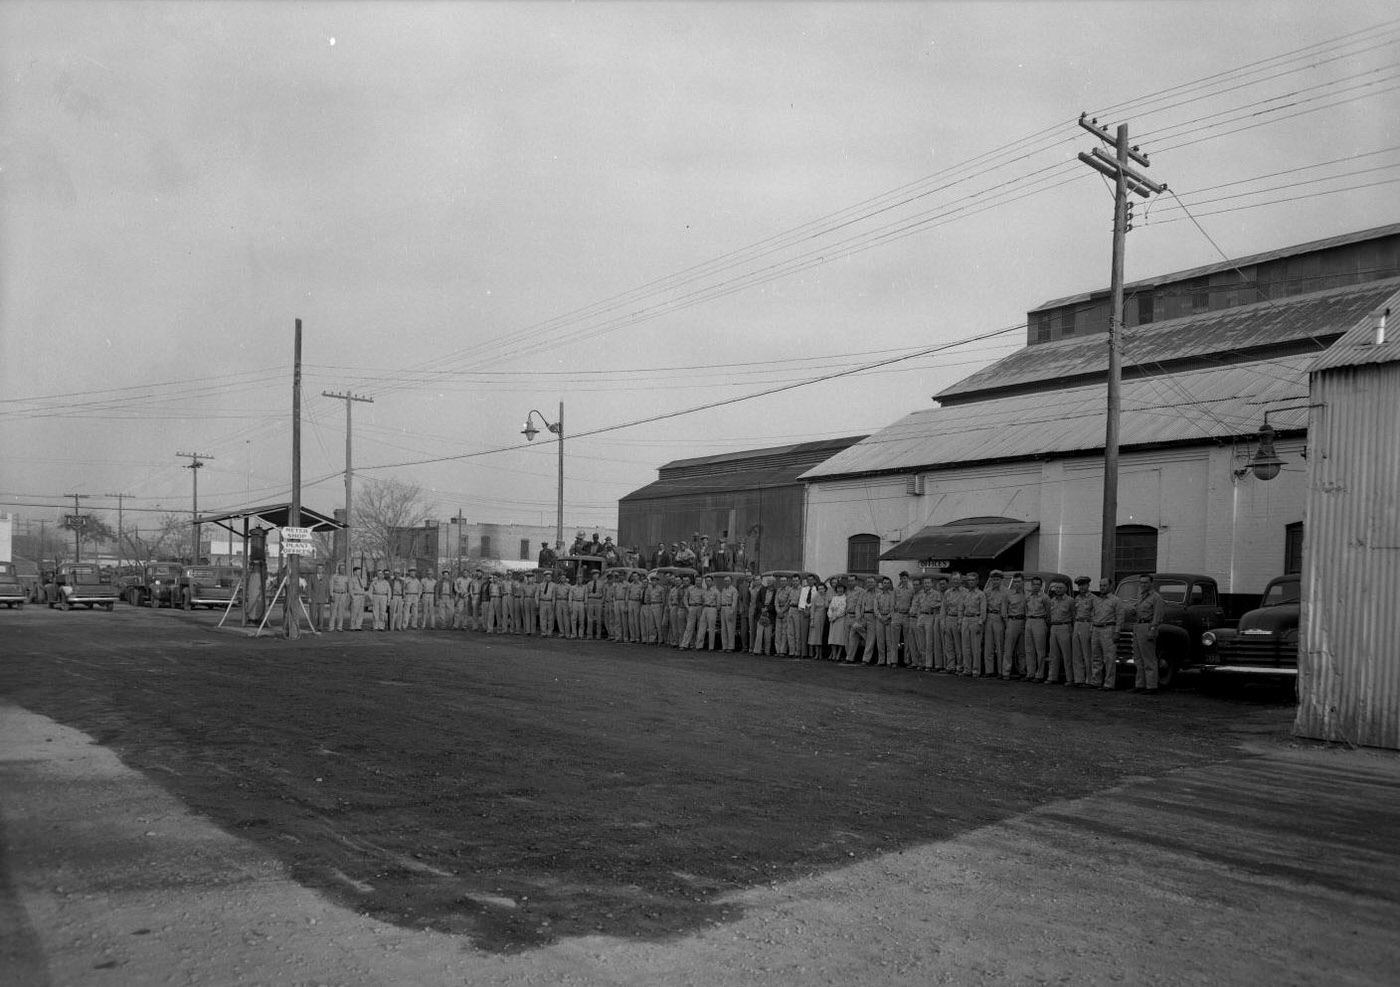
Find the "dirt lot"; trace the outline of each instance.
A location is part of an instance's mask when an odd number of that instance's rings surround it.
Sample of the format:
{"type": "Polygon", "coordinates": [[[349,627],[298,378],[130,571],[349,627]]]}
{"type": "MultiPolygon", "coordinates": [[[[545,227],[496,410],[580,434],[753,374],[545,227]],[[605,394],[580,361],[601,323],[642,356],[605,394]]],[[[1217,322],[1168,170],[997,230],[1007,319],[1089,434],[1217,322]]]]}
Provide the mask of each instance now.
{"type": "Polygon", "coordinates": [[[1287,745],[1292,711],[1270,692],[1224,698],[1185,692],[1152,698],[818,663],[591,643],[499,638],[456,632],[339,634],[294,643],[214,630],[211,614],[120,609],[114,613],[27,611],[6,615],[0,696],[90,734],[196,811],[281,859],[297,879],[355,910],[395,924],[465,935],[480,948],[507,953],[582,934],[662,940],[737,917],[733,894],[951,837],[1040,806],[1181,768],[1243,758],[1242,741],[1287,745]]]}

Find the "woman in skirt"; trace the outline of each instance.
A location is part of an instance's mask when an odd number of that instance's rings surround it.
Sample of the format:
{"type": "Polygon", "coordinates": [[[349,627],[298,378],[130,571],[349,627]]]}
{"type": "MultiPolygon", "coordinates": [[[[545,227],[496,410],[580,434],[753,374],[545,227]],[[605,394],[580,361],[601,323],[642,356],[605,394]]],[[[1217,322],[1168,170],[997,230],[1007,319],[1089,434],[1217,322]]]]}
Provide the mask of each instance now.
{"type": "Polygon", "coordinates": [[[830,643],[828,659],[835,661],[845,661],[846,623],[846,602],[845,583],[837,579],[833,586],[832,593],[826,609],[828,639],[830,643]]]}

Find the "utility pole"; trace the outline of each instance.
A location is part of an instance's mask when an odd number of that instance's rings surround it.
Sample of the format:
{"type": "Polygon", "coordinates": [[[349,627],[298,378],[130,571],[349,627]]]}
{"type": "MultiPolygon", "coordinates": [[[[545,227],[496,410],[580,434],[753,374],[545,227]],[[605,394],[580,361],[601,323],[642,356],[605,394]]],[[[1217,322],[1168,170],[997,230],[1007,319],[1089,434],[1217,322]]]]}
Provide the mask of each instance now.
{"type": "Polygon", "coordinates": [[[352,519],[352,402],[373,403],[373,398],[355,395],[349,392],[339,393],[323,391],[321,395],[345,401],[346,421],[345,484],[345,512],[344,555],[345,571],[347,577],[353,572],[351,545],[352,519]]]}
{"type": "MultiPolygon", "coordinates": [[[[294,364],[292,402],[292,499],[287,523],[289,527],[301,527],[301,466],[300,462],[301,424],[302,330],[302,321],[298,317],[295,321],[294,344],[294,364]]],[[[300,596],[300,555],[296,553],[283,552],[287,567],[287,585],[284,603],[284,634],[289,639],[299,639],[300,634],[298,611],[301,605],[300,596]]]]}
{"type": "Polygon", "coordinates": [[[115,497],[118,501],[118,540],[117,544],[118,550],[118,565],[122,564],[122,557],[124,550],[124,536],[123,513],[124,499],[133,495],[123,493],[108,493],[103,496],[110,497],[115,497]]]}
{"type": "Polygon", "coordinates": [[[1118,504],[1119,434],[1121,403],[1121,335],[1123,320],[1125,234],[1131,229],[1129,191],[1144,198],[1166,191],[1166,186],[1152,182],[1129,164],[1130,160],[1144,167],[1150,166],[1150,160],[1136,147],[1130,146],[1128,124],[1118,124],[1115,136],[1082,113],[1078,122],[1081,127],[1115,149],[1113,156],[1095,146],[1090,154],[1078,153],[1078,159],[1113,180],[1115,186],[1110,305],[1108,338],[1109,358],[1107,390],[1100,576],[1112,580],[1116,575],[1116,535],[1118,504]]]}
{"type": "Polygon", "coordinates": [[[188,458],[192,461],[185,468],[192,470],[193,488],[192,515],[193,547],[190,559],[193,565],[199,565],[200,527],[198,520],[198,470],[204,466],[206,461],[214,459],[212,455],[200,453],[190,453],[176,452],[177,458],[188,458]]]}
{"type": "Polygon", "coordinates": [[[85,520],[80,512],[80,500],[88,499],[90,495],[84,494],[71,493],[62,495],[66,497],[72,497],[74,501],[74,510],[70,524],[74,532],[75,552],[74,562],[81,561],[80,549],[81,541],[81,531],[85,520]]]}

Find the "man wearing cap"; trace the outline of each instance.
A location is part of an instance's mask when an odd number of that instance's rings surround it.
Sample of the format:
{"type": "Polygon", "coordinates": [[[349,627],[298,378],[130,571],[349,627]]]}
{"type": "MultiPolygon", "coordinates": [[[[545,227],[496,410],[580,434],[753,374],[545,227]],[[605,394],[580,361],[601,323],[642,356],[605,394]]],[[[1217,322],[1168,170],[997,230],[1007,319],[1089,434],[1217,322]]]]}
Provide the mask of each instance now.
{"type": "Polygon", "coordinates": [[[658,542],[655,559],[653,561],[654,566],[658,568],[671,566],[675,564],[674,544],[669,550],[664,542],[658,542]]]}
{"type": "Polygon", "coordinates": [[[931,671],[935,669],[934,628],[936,624],[938,610],[941,606],[941,598],[937,596],[933,577],[925,576],[920,579],[919,588],[911,603],[911,619],[918,665],[922,670],[931,671]]]}
{"type": "Polygon", "coordinates": [[[962,624],[964,587],[960,578],[952,578],[948,589],[943,593],[943,616],[944,656],[945,670],[950,674],[960,674],[964,666],[961,628],[962,624]]]}
{"type": "Polygon", "coordinates": [[[1014,677],[1024,679],[1027,674],[1025,655],[1026,600],[1022,574],[1017,572],[1012,575],[1004,600],[1005,632],[1002,651],[1002,659],[999,671],[1002,678],[1008,680],[1014,677]]]}
{"type": "Polygon", "coordinates": [[[391,577],[390,614],[390,626],[392,630],[404,630],[404,591],[406,583],[403,573],[396,570],[391,577]]]}
{"type": "Polygon", "coordinates": [[[993,569],[989,574],[987,587],[984,592],[986,603],[986,618],[984,626],[984,639],[982,657],[982,673],[988,676],[998,676],[1004,665],[1006,591],[1002,586],[1004,574],[1000,569],[993,569]]]}
{"type": "Polygon", "coordinates": [[[656,645],[660,637],[661,620],[665,605],[665,589],[661,585],[656,574],[652,573],[646,579],[643,589],[641,617],[641,639],[644,644],[656,645]]]}
{"type": "Polygon", "coordinates": [[[918,618],[910,615],[914,612],[914,597],[917,591],[907,571],[900,571],[898,584],[894,589],[894,610],[888,631],[890,639],[888,643],[891,664],[915,667],[917,662],[916,628],[910,624],[918,618]]]}
{"type": "Polygon", "coordinates": [[[675,556],[675,565],[695,568],[697,564],[695,552],[690,547],[687,543],[681,542],[675,556]]]}
{"type": "Polygon", "coordinates": [[[1091,581],[1086,575],[1075,579],[1076,592],[1073,598],[1072,657],[1069,681],[1073,688],[1082,688],[1088,685],[1092,645],[1093,613],[1095,598],[1090,589],[1091,581]]]}
{"type": "Polygon", "coordinates": [[[422,593],[422,584],[418,577],[416,568],[410,567],[402,588],[403,596],[402,612],[403,616],[403,628],[408,629],[416,629],[420,610],[420,600],[422,593]]]}
{"type": "Polygon", "coordinates": [[[345,631],[345,619],[348,608],[349,580],[345,573],[345,565],[341,563],[336,565],[336,572],[329,579],[330,599],[330,631],[335,632],[345,631]]]}
{"type": "Polygon", "coordinates": [[[639,574],[634,572],[629,575],[624,589],[626,642],[641,643],[643,636],[642,632],[643,614],[645,603],[646,587],[639,574]]]}
{"type": "Polygon", "coordinates": [[[549,547],[548,542],[541,541],[537,564],[539,568],[544,569],[552,568],[556,561],[557,557],[553,549],[549,547]]]}
{"type": "Polygon", "coordinates": [[[701,596],[701,617],[695,645],[695,650],[700,650],[702,639],[707,650],[715,650],[717,636],[720,593],[712,576],[706,575],[703,581],[703,588],[701,596]]]}
{"type": "Polygon", "coordinates": [[[388,570],[381,570],[369,586],[373,620],[373,629],[377,631],[384,631],[388,625],[387,621],[390,613],[391,583],[388,578],[388,570]]]}
{"type": "Polygon", "coordinates": [[[570,639],[581,639],[585,633],[588,592],[583,568],[581,566],[574,582],[567,587],[567,617],[570,639]]]}
{"type": "Polygon", "coordinates": [[[1116,689],[1117,663],[1117,639],[1124,610],[1122,602],[1112,591],[1110,579],[1101,578],[1099,592],[1094,598],[1091,615],[1092,627],[1091,668],[1089,685],[1107,690],[1116,689]]]}
{"type": "Polygon", "coordinates": [[[1050,598],[1042,591],[1043,581],[1039,576],[1033,576],[1030,583],[1030,589],[1026,596],[1027,682],[1044,682],[1048,672],[1049,624],[1050,598]]]}
{"type": "Polygon", "coordinates": [[[695,649],[699,647],[699,635],[702,628],[701,620],[704,603],[704,589],[696,582],[695,577],[687,575],[685,579],[685,587],[682,595],[685,608],[684,629],[679,645],[679,650],[695,649]]]}
{"type": "Polygon", "coordinates": [[[983,652],[985,626],[987,607],[985,591],[980,588],[978,573],[970,572],[964,578],[965,587],[962,596],[962,642],[963,674],[980,678],[983,652]]]}
{"type": "Polygon", "coordinates": [[[605,586],[600,570],[593,570],[585,591],[585,612],[586,624],[584,636],[589,639],[599,639],[601,635],[605,590],[611,590],[612,586],[605,586]]]}
{"type": "Polygon", "coordinates": [[[538,588],[537,596],[539,615],[539,633],[542,638],[547,638],[553,635],[555,624],[555,608],[557,592],[557,584],[552,573],[546,572],[540,574],[541,583],[538,588]]]}
{"type": "Polygon", "coordinates": [[[1154,580],[1149,574],[1140,577],[1140,596],[1133,609],[1133,651],[1136,670],[1133,692],[1154,695],[1158,692],[1158,662],[1156,642],[1160,627],[1165,617],[1165,601],[1155,588],[1154,580]]]}
{"type": "Polygon", "coordinates": [[[776,588],[772,576],[763,577],[761,584],[754,588],[755,607],[754,640],[751,653],[757,655],[765,655],[770,652],[772,643],[772,629],[775,619],[776,588]]]}
{"type": "Polygon", "coordinates": [[[1047,684],[1071,684],[1069,678],[1072,659],[1072,630],[1074,603],[1067,593],[1067,586],[1057,579],[1050,584],[1049,613],[1049,661],[1046,679],[1047,684]],[[1061,676],[1062,670],[1064,677],[1063,682],[1061,676]]]}

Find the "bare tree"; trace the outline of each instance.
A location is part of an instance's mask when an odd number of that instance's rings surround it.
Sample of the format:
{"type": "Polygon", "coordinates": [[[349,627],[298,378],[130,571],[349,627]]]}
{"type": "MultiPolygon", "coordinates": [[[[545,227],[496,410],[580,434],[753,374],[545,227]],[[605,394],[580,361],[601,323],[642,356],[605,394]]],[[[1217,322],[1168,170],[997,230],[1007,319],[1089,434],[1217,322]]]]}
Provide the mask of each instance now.
{"type": "Polygon", "coordinates": [[[157,519],[155,525],[143,528],[135,526],[127,527],[123,533],[126,547],[138,563],[147,564],[153,561],[177,557],[188,547],[189,533],[189,515],[177,513],[165,513],[157,519]]]}
{"type": "Polygon", "coordinates": [[[416,527],[429,517],[432,507],[427,501],[420,485],[389,479],[365,481],[356,491],[353,505],[352,528],[352,554],[391,564],[395,545],[395,530],[416,527]]]}

